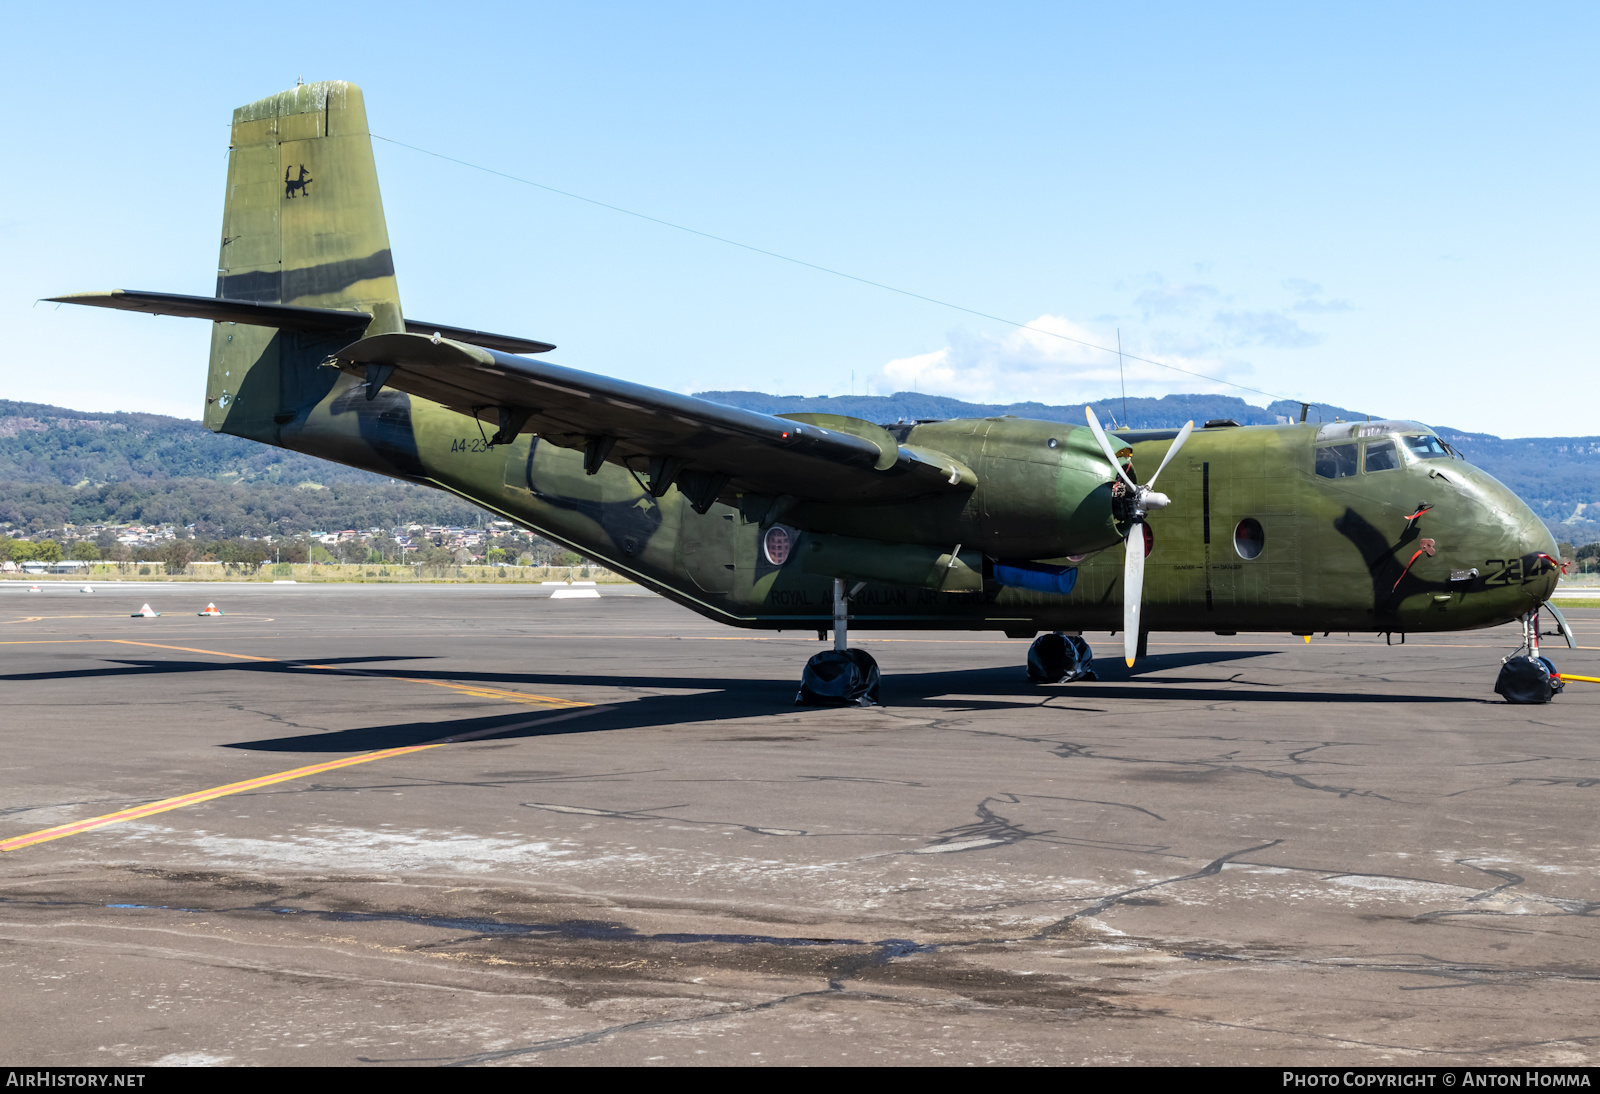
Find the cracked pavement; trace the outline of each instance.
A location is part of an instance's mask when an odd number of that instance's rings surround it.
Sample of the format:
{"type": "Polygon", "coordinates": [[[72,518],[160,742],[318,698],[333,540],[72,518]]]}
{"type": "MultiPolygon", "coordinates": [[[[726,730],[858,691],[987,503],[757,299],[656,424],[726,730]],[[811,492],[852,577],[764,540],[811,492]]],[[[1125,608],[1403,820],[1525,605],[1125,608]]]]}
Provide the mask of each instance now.
{"type": "MultiPolygon", "coordinates": [[[[162,587],[159,619],[128,619],[151,590],[0,594],[5,747],[0,840],[174,796],[375,750],[471,738],[243,791],[0,854],[0,1044],[23,1065],[186,1063],[430,1065],[859,1063],[1580,1064],[1600,1055],[1597,685],[1573,684],[1548,707],[1510,707],[1490,690],[1512,630],[1413,638],[1403,647],[1369,637],[1152,635],[1151,657],[1130,675],[1101,634],[1101,681],[1037,688],[1023,674],[1027,643],[984,634],[857,633],[884,669],[884,709],[806,710],[791,705],[809,636],[727,631],[650,596],[555,602],[517,587],[162,587]],[[231,612],[220,620],[189,616],[186,598],[231,612]]],[[[1600,676],[1600,609],[1567,612],[1584,649],[1547,648],[1558,667],[1600,676]]]]}

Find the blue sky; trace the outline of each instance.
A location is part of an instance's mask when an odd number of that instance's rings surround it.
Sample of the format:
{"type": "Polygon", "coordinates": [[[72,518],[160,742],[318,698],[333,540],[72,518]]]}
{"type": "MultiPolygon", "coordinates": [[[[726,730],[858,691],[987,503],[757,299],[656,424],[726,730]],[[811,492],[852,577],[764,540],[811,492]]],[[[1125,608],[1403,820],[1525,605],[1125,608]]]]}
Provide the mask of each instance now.
{"type": "MultiPolygon", "coordinates": [[[[1600,10],[1592,6],[1120,5],[385,5],[261,8],[100,5],[8,11],[11,157],[0,183],[0,309],[8,335],[0,395],[95,410],[140,409],[199,417],[207,337],[204,323],[32,305],[42,295],[116,287],[212,292],[231,109],[296,82],[339,77],[363,86],[374,133],[987,313],[1127,350],[1273,393],[1507,435],[1600,434],[1590,403],[1597,248],[1595,57],[1600,10]]],[[[410,315],[557,341],[561,363],[683,391],[733,387],[812,395],[917,389],[993,401],[1073,402],[1117,389],[1115,357],[646,223],[378,142],[377,155],[404,306],[410,315]]],[[[1133,363],[1129,393],[1233,390],[1133,363]]]]}

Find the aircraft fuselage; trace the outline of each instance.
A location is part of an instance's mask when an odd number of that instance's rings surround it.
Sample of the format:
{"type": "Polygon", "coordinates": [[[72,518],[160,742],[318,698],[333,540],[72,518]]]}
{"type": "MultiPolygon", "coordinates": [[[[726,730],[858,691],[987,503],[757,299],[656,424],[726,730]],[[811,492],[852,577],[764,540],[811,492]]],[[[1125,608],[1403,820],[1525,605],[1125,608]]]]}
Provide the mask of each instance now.
{"type": "MultiPolygon", "coordinates": [[[[640,476],[612,463],[586,474],[582,452],[526,433],[507,445],[489,445],[474,419],[392,390],[369,402],[360,383],[339,375],[324,398],[293,421],[227,429],[296,450],[446,489],[601,562],[708,617],[735,626],[778,629],[827,628],[831,623],[832,579],[803,569],[805,536],[852,535],[944,544],[992,571],[993,559],[1042,557],[1025,553],[1042,543],[1075,546],[1052,560],[1079,569],[1076,585],[1067,596],[1006,587],[989,578],[973,593],[870,581],[852,596],[853,627],[997,629],[1020,635],[1045,630],[1116,631],[1121,624],[1122,528],[1113,517],[1107,469],[1081,426],[1013,418],[952,420],[904,428],[903,443],[938,448],[973,468],[980,485],[959,502],[859,507],[795,503],[774,522],[724,503],[697,514],[676,488],[655,499],[640,476]],[[789,556],[775,563],[768,538],[774,526],[788,533],[789,556]]],[[[1557,578],[1556,545],[1537,517],[1503,485],[1454,454],[1421,456],[1403,437],[1424,435],[1414,424],[1297,425],[1198,429],[1160,482],[1173,504],[1148,518],[1154,546],[1145,570],[1145,630],[1426,632],[1490,626],[1518,619],[1550,596],[1557,578]]],[[[1134,469],[1153,469],[1165,453],[1173,431],[1112,433],[1132,449],[1134,469]]]]}

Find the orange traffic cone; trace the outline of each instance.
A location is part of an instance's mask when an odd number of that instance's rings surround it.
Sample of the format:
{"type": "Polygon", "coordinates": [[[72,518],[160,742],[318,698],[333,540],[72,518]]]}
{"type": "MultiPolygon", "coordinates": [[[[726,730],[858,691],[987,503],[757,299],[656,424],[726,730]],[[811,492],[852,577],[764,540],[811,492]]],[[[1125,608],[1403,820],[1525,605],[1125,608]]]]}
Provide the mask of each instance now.
{"type": "Polygon", "coordinates": [[[149,618],[159,617],[160,613],[153,610],[150,605],[146,602],[138,612],[131,613],[131,617],[138,618],[140,617],[149,618]]]}
{"type": "Polygon", "coordinates": [[[204,617],[221,617],[224,613],[216,607],[214,603],[208,603],[207,607],[197,614],[204,617]]]}

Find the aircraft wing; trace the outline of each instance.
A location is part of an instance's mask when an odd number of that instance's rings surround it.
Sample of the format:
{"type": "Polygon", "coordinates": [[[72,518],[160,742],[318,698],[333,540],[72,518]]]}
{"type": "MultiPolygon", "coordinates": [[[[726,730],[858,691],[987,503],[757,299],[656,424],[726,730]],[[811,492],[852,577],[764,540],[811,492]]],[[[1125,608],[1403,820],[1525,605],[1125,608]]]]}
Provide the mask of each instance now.
{"type": "Polygon", "coordinates": [[[490,443],[507,443],[523,432],[536,433],[545,442],[585,452],[585,468],[593,475],[605,461],[629,468],[659,497],[675,484],[701,513],[717,500],[732,501],[741,493],[844,503],[883,502],[974,489],[977,479],[969,468],[945,454],[899,444],[884,428],[854,419],[816,416],[827,424],[757,413],[446,338],[442,330],[429,336],[397,333],[368,337],[341,350],[328,363],[367,380],[369,400],[386,386],[428,399],[497,427],[490,443]]]}

